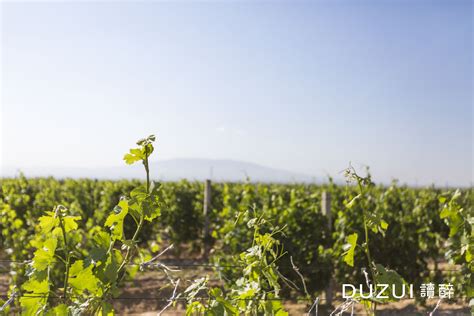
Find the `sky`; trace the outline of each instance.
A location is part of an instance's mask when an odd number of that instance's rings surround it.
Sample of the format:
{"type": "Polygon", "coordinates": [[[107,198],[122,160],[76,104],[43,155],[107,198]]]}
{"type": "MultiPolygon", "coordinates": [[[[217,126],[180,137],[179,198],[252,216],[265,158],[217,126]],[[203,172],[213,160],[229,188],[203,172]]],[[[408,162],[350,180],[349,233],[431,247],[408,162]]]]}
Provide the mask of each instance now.
{"type": "Polygon", "coordinates": [[[351,1],[181,1],[177,2],[139,1],[94,1],[1,2],[1,82],[1,165],[18,168],[37,167],[96,167],[121,165],[124,152],[139,138],[154,133],[158,138],[155,159],[189,158],[234,159],[316,176],[337,176],[351,162],[355,167],[370,166],[375,181],[388,182],[395,178],[404,183],[420,185],[471,185],[473,180],[473,10],[471,1],[351,1]]]}

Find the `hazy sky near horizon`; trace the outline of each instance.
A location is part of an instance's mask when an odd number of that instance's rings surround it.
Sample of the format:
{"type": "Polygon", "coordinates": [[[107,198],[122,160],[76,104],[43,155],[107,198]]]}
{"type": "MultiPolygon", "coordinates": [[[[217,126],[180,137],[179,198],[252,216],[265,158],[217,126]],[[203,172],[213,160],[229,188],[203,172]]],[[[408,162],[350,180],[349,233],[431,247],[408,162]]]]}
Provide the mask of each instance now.
{"type": "Polygon", "coordinates": [[[49,166],[70,167],[120,166],[123,153],[139,138],[154,132],[158,138],[156,159],[192,157],[242,160],[317,176],[336,175],[351,162],[356,166],[369,165],[376,181],[389,182],[393,177],[410,184],[469,185],[473,177],[473,91],[472,1],[353,1],[178,2],[132,1],[108,2],[1,2],[1,165],[19,168],[49,166]]]}

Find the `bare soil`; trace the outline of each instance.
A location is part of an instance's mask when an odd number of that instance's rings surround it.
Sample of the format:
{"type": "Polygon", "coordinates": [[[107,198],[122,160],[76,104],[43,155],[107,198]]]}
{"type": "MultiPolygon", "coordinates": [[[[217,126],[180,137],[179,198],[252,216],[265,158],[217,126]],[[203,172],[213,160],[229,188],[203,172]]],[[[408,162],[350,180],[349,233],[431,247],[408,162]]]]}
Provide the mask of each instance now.
{"type": "MultiPolygon", "coordinates": [[[[116,310],[119,315],[157,315],[167,303],[166,299],[170,297],[173,289],[171,286],[162,289],[163,284],[169,283],[165,275],[161,272],[146,272],[136,277],[134,281],[128,282],[122,294],[113,303],[116,310]]],[[[379,306],[377,315],[383,316],[396,315],[410,316],[413,315],[428,315],[433,309],[437,303],[437,299],[428,300],[426,306],[421,306],[416,304],[415,300],[406,300],[379,306]]],[[[466,316],[471,316],[467,302],[442,302],[437,310],[433,315],[466,316]]],[[[306,315],[310,306],[304,302],[286,301],[284,304],[290,315],[306,315]]],[[[191,271],[183,271],[173,274],[175,278],[180,278],[183,280],[191,280],[202,277],[207,273],[202,269],[195,269],[191,271]]],[[[167,309],[162,315],[176,316],[185,314],[184,304],[180,301],[175,307],[167,309]]],[[[333,307],[328,307],[321,304],[318,308],[318,315],[328,315],[343,302],[337,300],[333,303],[333,307]]],[[[354,306],[354,315],[367,315],[363,307],[360,303],[359,305],[354,306]]],[[[213,277],[212,271],[208,271],[211,282],[218,286],[219,281],[213,277]]],[[[183,282],[179,289],[184,290],[190,283],[183,282]]],[[[350,310],[342,315],[350,315],[350,310]]]]}
{"type": "MultiPolygon", "coordinates": [[[[173,289],[166,275],[160,271],[149,271],[138,273],[133,281],[127,281],[121,295],[112,301],[118,315],[157,315],[167,303],[167,299],[171,296],[173,289]]],[[[433,309],[437,302],[436,298],[426,302],[426,306],[420,306],[413,300],[406,300],[379,306],[377,315],[383,316],[396,315],[410,316],[413,315],[428,315],[433,309]]],[[[172,273],[174,279],[187,280],[193,280],[208,275],[212,286],[221,284],[215,272],[205,268],[197,267],[193,267],[172,273]]],[[[467,316],[471,315],[467,302],[442,302],[437,311],[432,315],[467,316]]],[[[305,302],[285,301],[284,304],[290,315],[306,315],[309,309],[309,305],[305,302]]],[[[176,316],[185,314],[185,308],[183,302],[178,302],[176,306],[168,308],[162,315],[176,316]]],[[[7,273],[0,273],[0,295],[6,295],[9,287],[10,277],[7,273]]],[[[331,308],[324,305],[318,306],[318,315],[328,315],[338,306],[343,302],[336,300],[331,308]]],[[[359,304],[354,307],[354,315],[366,315],[362,305],[359,304]]],[[[181,281],[179,291],[181,291],[191,284],[190,281],[181,281]]],[[[350,310],[342,315],[350,315],[350,310]]]]}

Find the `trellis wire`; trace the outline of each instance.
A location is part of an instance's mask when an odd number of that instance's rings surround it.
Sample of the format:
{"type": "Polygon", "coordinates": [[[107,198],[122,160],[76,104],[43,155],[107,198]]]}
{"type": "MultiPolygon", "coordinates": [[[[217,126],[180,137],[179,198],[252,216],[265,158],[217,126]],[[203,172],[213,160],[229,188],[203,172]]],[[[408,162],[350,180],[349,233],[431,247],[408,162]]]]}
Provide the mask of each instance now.
{"type": "MultiPolygon", "coordinates": [[[[229,264],[221,265],[217,264],[195,263],[184,263],[182,264],[178,263],[173,264],[165,264],[169,267],[180,267],[184,268],[188,267],[193,268],[193,267],[216,268],[245,268],[245,265],[227,265],[229,264]]],[[[438,271],[443,272],[461,272],[463,269],[428,269],[424,271],[430,272],[434,272],[438,271]]],[[[28,264],[32,262],[30,261],[5,260],[0,260],[0,263],[28,264]]],[[[315,267],[314,270],[334,270],[334,267],[315,267]]],[[[138,266],[143,265],[143,263],[129,263],[128,266],[138,266]]],[[[284,265],[279,265],[279,267],[292,268],[292,264],[286,264],[284,265]]],[[[166,262],[166,260],[162,260],[162,262],[166,262]]],[[[61,262],[59,261],[52,261],[55,262],[61,262]]]]}

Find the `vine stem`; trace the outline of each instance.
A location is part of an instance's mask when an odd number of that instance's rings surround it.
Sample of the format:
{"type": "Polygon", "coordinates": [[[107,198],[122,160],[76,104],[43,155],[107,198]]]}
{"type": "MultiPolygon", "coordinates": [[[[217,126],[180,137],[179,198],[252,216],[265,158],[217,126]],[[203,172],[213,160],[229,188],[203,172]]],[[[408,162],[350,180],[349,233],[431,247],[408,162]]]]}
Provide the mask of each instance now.
{"type": "MultiPolygon", "coordinates": [[[[150,192],[150,181],[149,172],[148,155],[149,155],[147,146],[146,148],[145,146],[145,157],[143,161],[143,164],[145,168],[146,174],[146,193],[149,194],[150,192]]],[[[126,265],[130,262],[131,258],[132,250],[131,252],[131,247],[128,247],[127,250],[125,257],[118,269],[117,272],[118,276],[123,271],[126,265]]],[[[138,235],[142,228],[144,223],[144,216],[142,213],[140,216],[139,222],[136,229],[131,241],[133,245],[135,243],[138,237],[138,235]]]]}
{"type": "MultiPolygon", "coordinates": [[[[376,292],[377,286],[376,278],[375,277],[375,273],[372,266],[372,261],[369,247],[369,243],[368,230],[366,222],[365,210],[364,212],[364,220],[365,240],[365,251],[367,258],[369,267],[373,281],[374,288],[374,292],[376,292]]],[[[377,303],[375,302],[374,301],[373,309],[373,313],[375,316],[375,312],[377,307],[377,303]]]]}
{"type": "MultiPolygon", "coordinates": [[[[131,247],[128,247],[127,250],[126,255],[119,268],[117,272],[117,274],[120,274],[126,265],[127,264],[129,263],[131,255],[131,247]]],[[[135,232],[132,238],[132,244],[135,242],[138,235],[141,230],[142,227],[144,222],[144,217],[145,216],[141,215],[139,223],[135,232]]]]}
{"type": "Polygon", "coordinates": [[[63,297],[65,301],[67,299],[68,281],[69,277],[70,261],[70,257],[68,249],[67,237],[64,222],[62,217],[61,214],[58,214],[60,221],[60,226],[62,231],[64,244],[65,260],[65,266],[66,268],[64,278],[64,284],[63,286],[64,290],[63,297]]]}
{"type": "MultiPolygon", "coordinates": [[[[374,292],[376,292],[377,286],[376,278],[375,277],[375,273],[373,269],[372,262],[369,245],[369,236],[367,224],[367,220],[366,211],[364,207],[363,208],[363,220],[364,224],[365,242],[364,248],[367,258],[369,267],[373,281],[374,288],[374,292]]],[[[363,196],[365,193],[362,186],[359,177],[357,180],[361,196],[363,196]]],[[[375,312],[377,307],[377,303],[375,302],[374,301],[373,309],[373,313],[375,316],[375,312]]]]}

